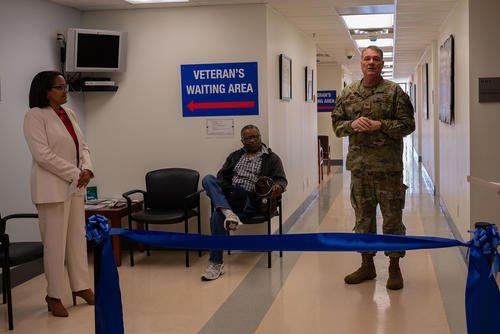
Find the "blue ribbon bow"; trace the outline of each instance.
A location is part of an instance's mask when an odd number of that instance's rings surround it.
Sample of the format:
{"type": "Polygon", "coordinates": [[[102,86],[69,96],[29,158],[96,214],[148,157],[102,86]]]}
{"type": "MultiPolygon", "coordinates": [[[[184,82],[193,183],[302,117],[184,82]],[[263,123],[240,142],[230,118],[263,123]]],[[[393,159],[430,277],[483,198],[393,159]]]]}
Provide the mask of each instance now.
{"type": "Polygon", "coordinates": [[[105,239],[109,238],[110,228],[108,224],[108,219],[104,216],[97,214],[98,215],[93,215],[88,218],[88,222],[85,228],[86,230],[86,237],[88,241],[93,241],[97,244],[101,244],[105,239]]]}
{"type": "Polygon", "coordinates": [[[500,292],[497,284],[495,278],[498,271],[498,265],[500,260],[497,249],[499,244],[500,236],[495,225],[479,226],[472,232],[473,236],[472,240],[468,242],[469,250],[469,260],[467,281],[465,298],[468,334],[481,334],[498,333],[500,330],[497,323],[500,318],[500,292]]]}
{"type": "Polygon", "coordinates": [[[475,231],[468,231],[473,234],[472,236],[472,240],[469,242],[470,246],[476,248],[491,264],[490,276],[496,277],[499,271],[500,267],[500,255],[498,252],[498,248],[500,245],[500,231],[499,233],[496,225],[488,224],[490,225],[477,227],[475,231]]]}

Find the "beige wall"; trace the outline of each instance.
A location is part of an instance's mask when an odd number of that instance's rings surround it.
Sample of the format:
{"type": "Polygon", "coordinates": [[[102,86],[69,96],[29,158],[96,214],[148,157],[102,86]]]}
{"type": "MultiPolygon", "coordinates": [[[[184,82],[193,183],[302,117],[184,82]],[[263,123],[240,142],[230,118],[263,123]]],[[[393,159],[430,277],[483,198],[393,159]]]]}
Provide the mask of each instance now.
{"type": "MultiPolygon", "coordinates": [[[[317,182],[312,149],[317,131],[314,104],[303,102],[304,66],[315,66],[315,46],[310,40],[265,5],[243,5],[239,6],[207,6],[163,9],[86,12],[83,16],[84,27],[128,31],[128,56],[126,73],[113,76],[120,89],[115,93],[85,93],[85,104],[89,143],[92,150],[96,172],[95,182],[103,196],[119,197],[122,192],[134,188],[144,188],[144,175],[148,170],[167,167],[186,167],[198,170],[202,176],[217,173],[229,152],[241,147],[239,132],[242,126],[251,123],[261,128],[263,140],[282,158],[290,185],[284,199],[285,218],[289,216],[313,190],[317,182]],[[180,64],[241,62],[258,61],[259,89],[259,116],[221,117],[234,119],[235,133],[233,138],[206,139],[206,117],[183,118],[181,108],[180,64]],[[286,53],[293,60],[293,99],[289,102],[280,102],[278,91],[278,53],[286,53]]],[[[208,219],[208,200],[203,195],[204,219],[208,219]]]]}
{"type": "MultiPolygon", "coordinates": [[[[317,157],[316,153],[317,137],[316,103],[305,102],[305,66],[311,66],[316,74],[316,47],[311,38],[300,32],[273,9],[268,7],[267,15],[267,75],[269,134],[270,142],[283,159],[289,184],[285,198],[284,212],[290,215],[317,187],[317,157]],[[288,102],[280,101],[279,96],[279,56],[282,52],[292,59],[292,99],[288,102]]],[[[315,78],[314,87],[318,87],[315,78]]]]}
{"type": "Polygon", "coordinates": [[[430,46],[426,51],[418,67],[419,89],[419,102],[417,107],[418,111],[418,119],[421,123],[419,127],[421,131],[421,153],[422,163],[434,184],[436,187],[438,184],[436,178],[436,174],[435,170],[436,162],[434,154],[435,152],[435,127],[434,125],[437,114],[433,109],[432,98],[432,92],[434,87],[432,79],[433,69],[432,49],[430,46]],[[427,105],[429,118],[425,118],[425,112],[423,108],[424,104],[425,76],[426,71],[425,66],[426,62],[428,65],[428,73],[427,80],[428,88],[427,105]]]}
{"type": "MultiPolygon", "coordinates": [[[[49,2],[37,0],[25,0],[21,1],[0,1],[0,148],[2,163],[0,177],[0,214],[4,216],[12,213],[25,212],[36,212],[35,208],[31,201],[30,190],[31,155],[25,142],[22,129],[24,116],[29,107],[28,97],[31,81],[35,74],[44,70],[59,70],[59,54],[56,41],[56,32],[64,33],[69,26],[79,25],[81,18],[81,13],[76,10],[49,2]]],[[[40,240],[40,236],[38,224],[25,223],[27,224],[9,224],[8,232],[12,241],[33,240],[40,240]]],[[[76,111],[81,127],[85,130],[82,99],[79,93],[69,93],[69,101],[67,106],[76,111]]]]}
{"type": "MultiPolygon", "coordinates": [[[[454,35],[455,47],[455,91],[455,119],[454,124],[450,125],[440,122],[438,123],[439,131],[439,189],[441,198],[460,233],[464,239],[469,239],[467,231],[469,227],[469,185],[466,178],[469,173],[470,158],[469,153],[469,75],[469,31],[468,0],[460,0],[457,4],[441,29],[437,43],[439,48],[450,34],[454,35]]],[[[439,98],[439,84],[436,88],[439,98]]]]}
{"type": "Polygon", "coordinates": [[[413,98],[415,116],[416,130],[410,135],[412,136],[413,148],[420,161],[422,158],[422,105],[421,101],[422,97],[421,70],[421,64],[418,64],[415,69],[415,72],[412,76],[412,82],[416,87],[416,93],[413,89],[412,94],[417,94],[413,98]]]}
{"type": "MultiPolygon", "coordinates": [[[[498,51],[500,51],[500,47],[497,42],[500,23],[498,16],[500,9],[500,3],[496,0],[475,0],[469,2],[469,16],[470,24],[469,47],[470,58],[468,64],[470,68],[469,78],[470,106],[470,174],[491,181],[500,182],[500,156],[499,152],[500,134],[499,128],[500,120],[500,103],[478,103],[478,79],[484,77],[500,77],[500,64],[497,60],[498,51]]],[[[481,221],[500,224],[500,197],[493,190],[472,185],[470,189],[470,218],[471,224],[481,221]]],[[[457,48],[458,52],[462,52],[460,48],[457,48]]]]}
{"type": "MultiPolygon", "coordinates": [[[[342,70],[341,65],[334,63],[320,63],[318,66],[318,90],[336,90],[337,98],[340,94],[342,89],[342,70]]],[[[333,131],[331,119],[331,113],[321,112],[317,113],[318,127],[318,135],[328,135],[331,149],[331,159],[342,160],[342,138],[337,138],[333,131]]]]}

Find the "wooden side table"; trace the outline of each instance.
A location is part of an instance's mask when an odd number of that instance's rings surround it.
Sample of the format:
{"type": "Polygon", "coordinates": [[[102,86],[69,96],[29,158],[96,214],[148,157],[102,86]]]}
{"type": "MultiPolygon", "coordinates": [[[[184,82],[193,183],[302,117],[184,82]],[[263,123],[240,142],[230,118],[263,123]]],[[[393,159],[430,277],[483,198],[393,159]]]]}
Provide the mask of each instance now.
{"type": "MultiPolygon", "coordinates": [[[[85,213],[86,221],[91,215],[99,214],[105,216],[109,221],[110,226],[113,228],[122,228],[121,221],[123,217],[127,216],[128,210],[126,205],[122,207],[115,207],[89,208],[85,208],[85,213]]],[[[121,266],[121,251],[120,236],[116,235],[112,235],[112,242],[115,260],[117,267],[121,266]]],[[[136,212],[142,209],[143,202],[141,201],[139,202],[134,202],[132,205],[132,212],[136,212]]]]}

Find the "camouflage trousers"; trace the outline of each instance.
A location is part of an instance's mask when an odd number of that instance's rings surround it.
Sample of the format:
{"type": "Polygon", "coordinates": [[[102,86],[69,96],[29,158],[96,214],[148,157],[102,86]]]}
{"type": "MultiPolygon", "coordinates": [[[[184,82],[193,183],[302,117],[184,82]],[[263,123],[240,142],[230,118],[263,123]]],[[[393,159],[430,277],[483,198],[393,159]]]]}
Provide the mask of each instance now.
{"type": "MultiPolygon", "coordinates": [[[[403,182],[403,172],[363,172],[353,171],[351,174],[351,204],[354,210],[356,219],[354,229],[355,233],[377,233],[376,211],[379,204],[383,219],[382,230],[383,234],[405,235],[406,229],[402,220],[402,213],[405,203],[405,194],[407,187],[403,182]]],[[[392,257],[404,257],[405,251],[386,251],[384,255],[392,257]]]]}

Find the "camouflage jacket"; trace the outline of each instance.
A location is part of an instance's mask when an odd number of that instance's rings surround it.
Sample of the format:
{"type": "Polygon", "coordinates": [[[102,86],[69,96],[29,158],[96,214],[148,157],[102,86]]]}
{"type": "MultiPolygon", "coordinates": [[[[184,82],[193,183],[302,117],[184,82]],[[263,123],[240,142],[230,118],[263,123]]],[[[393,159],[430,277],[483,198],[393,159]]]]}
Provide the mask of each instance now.
{"type": "Polygon", "coordinates": [[[415,131],[415,124],[412,105],[407,94],[401,89],[399,85],[391,81],[383,80],[379,85],[373,88],[366,88],[362,86],[361,81],[355,81],[343,90],[332,113],[332,121],[333,129],[337,137],[349,136],[349,148],[346,163],[347,169],[353,171],[403,171],[402,157],[403,149],[403,137],[415,131]],[[362,116],[368,117],[373,120],[378,120],[382,123],[380,130],[373,132],[355,132],[351,127],[352,121],[362,116]]]}

